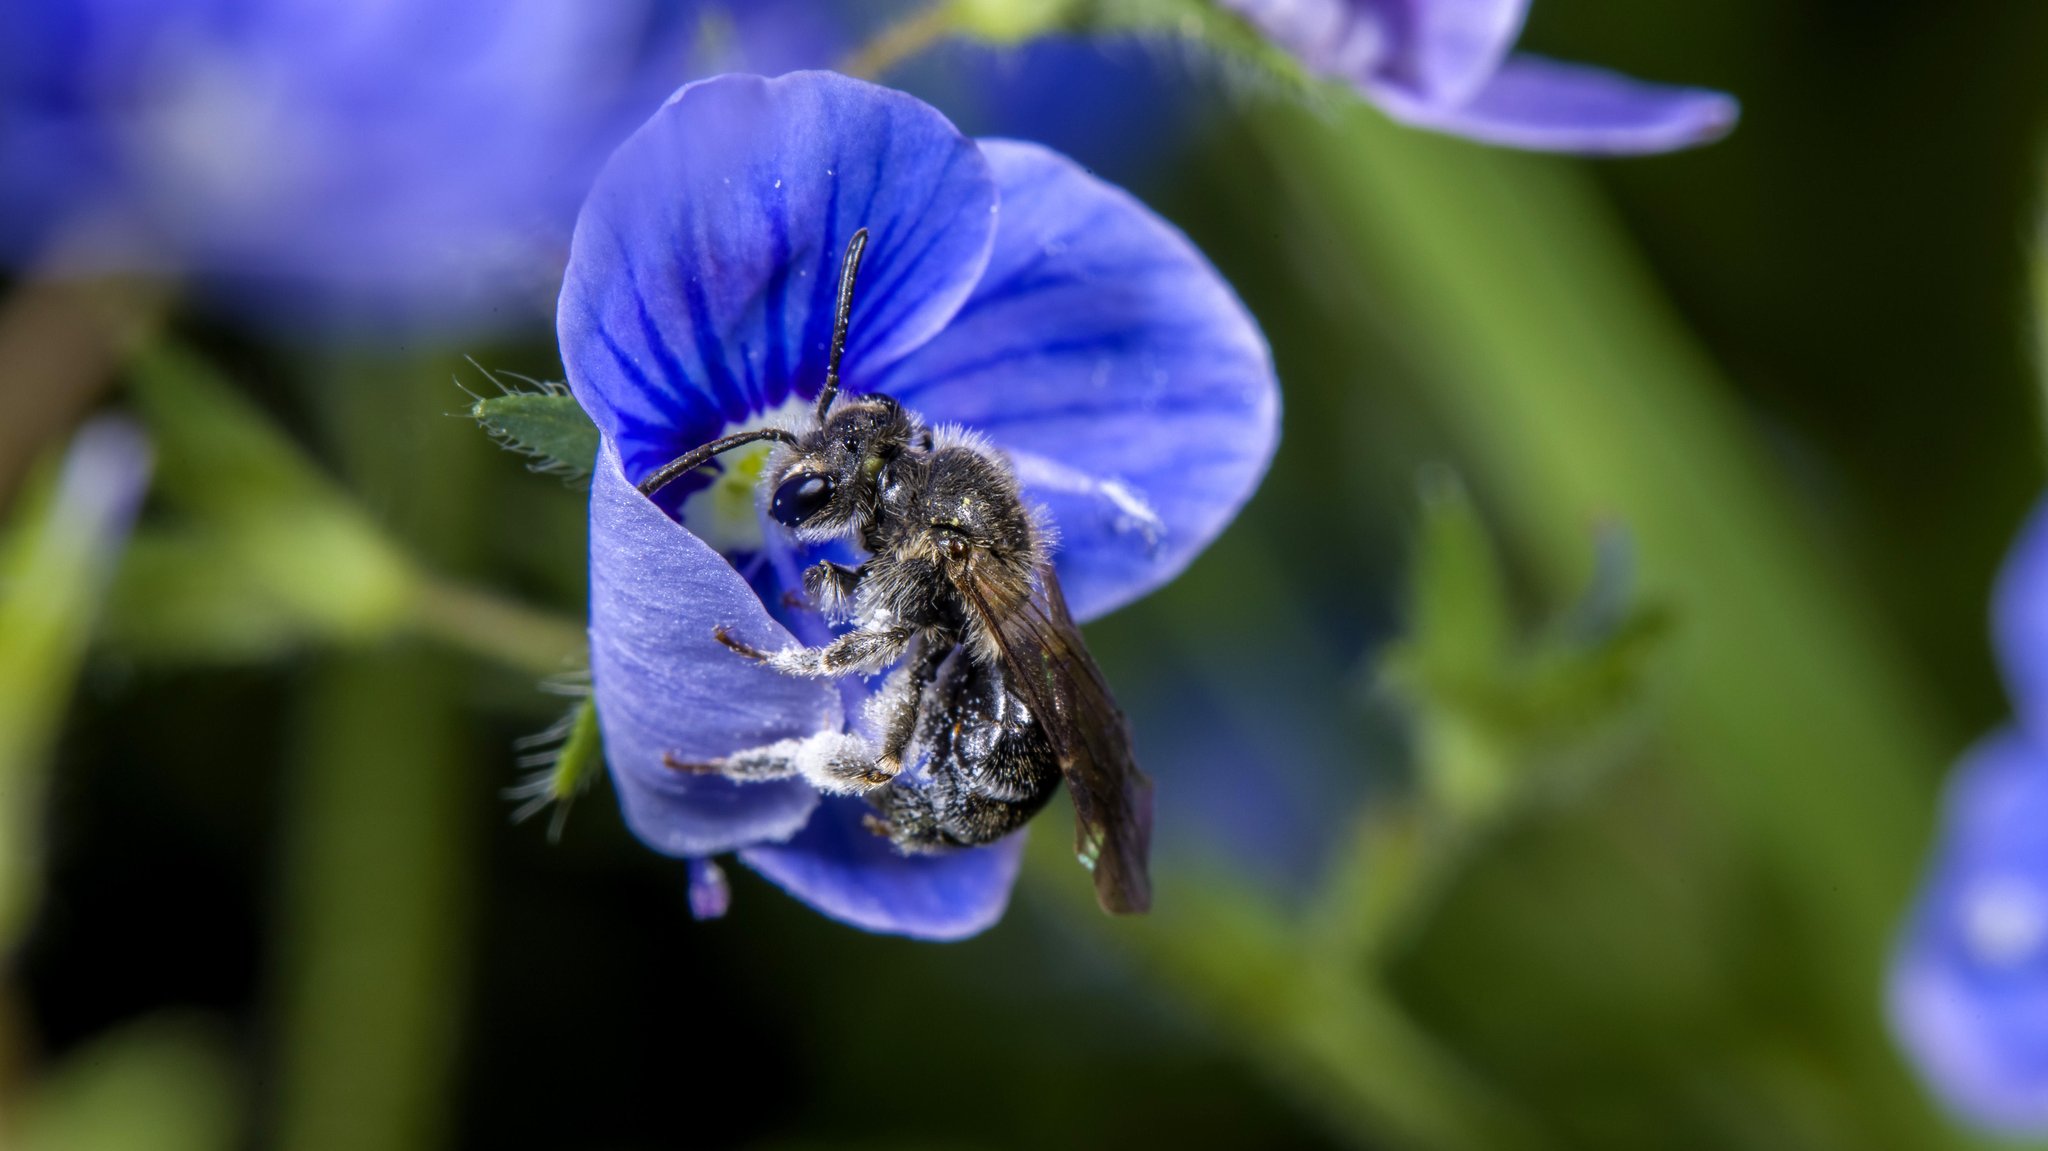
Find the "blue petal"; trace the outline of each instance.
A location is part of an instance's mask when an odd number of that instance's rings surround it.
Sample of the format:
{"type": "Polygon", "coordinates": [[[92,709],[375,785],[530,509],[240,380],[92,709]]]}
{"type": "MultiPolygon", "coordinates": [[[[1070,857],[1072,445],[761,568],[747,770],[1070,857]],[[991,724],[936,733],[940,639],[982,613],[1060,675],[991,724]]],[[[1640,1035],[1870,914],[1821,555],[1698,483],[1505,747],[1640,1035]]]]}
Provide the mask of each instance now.
{"type": "Polygon", "coordinates": [[[999,140],[981,143],[1003,197],[995,246],[982,281],[948,328],[898,365],[877,385],[929,419],[963,423],[986,433],[1013,458],[1030,497],[1048,508],[1061,537],[1058,565],[1069,601],[1079,618],[1098,616],[1171,580],[1227,524],[1264,475],[1276,444],[1279,398],[1267,345],[1256,324],[1221,276],[1182,234],[1131,196],[1090,176],[1071,161],[1035,145],[999,140]]]}
{"type": "Polygon", "coordinates": [[[692,859],[688,865],[688,896],[693,918],[703,920],[723,918],[729,910],[731,898],[730,888],[724,871],[716,861],[711,859],[692,859]]]}
{"type": "Polygon", "coordinates": [[[1392,20],[1394,13],[1375,0],[1222,0],[1223,6],[1235,12],[1275,44],[1297,58],[1309,72],[1359,84],[1377,74],[1398,49],[1398,28],[1392,20]]]}
{"type": "Polygon", "coordinates": [[[906,856],[861,825],[870,808],[858,799],[828,798],[804,831],[786,843],[757,846],[739,852],[743,863],[826,915],[866,930],[932,940],[955,940],[972,936],[996,924],[1004,912],[1020,866],[1025,833],[1021,830],[993,845],[936,855],[906,856]]]}
{"type": "Polygon", "coordinates": [[[2007,684],[2022,722],[2038,738],[2048,737],[2048,498],[2037,505],[2011,547],[1995,588],[1993,607],[1993,640],[2007,684]]]}
{"type": "Polygon", "coordinates": [[[705,856],[764,840],[785,838],[802,827],[817,804],[816,792],[800,781],[741,784],[713,776],[680,773],[662,765],[665,753],[683,762],[702,762],[739,750],[842,726],[839,694],[827,684],[780,675],[740,658],[712,638],[721,624],[749,643],[772,649],[795,642],[725,560],[636,491],[624,478],[615,452],[607,444],[594,473],[591,504],[591,670],[606,754],[628,825],[645,844],[668,855],[705,856]]]}
{"type": "Polygon", "coordinates": [[[2048,754],[2026,736],[2007,732],[1987,740],[1967,756],[1950,783],[1937,855],[1892,964],[1888,997],[1892,1024],[1904,1048],[1929,1084],[1954,1110],[1981,1125],[2019,1132],[2048,1133],[2048,836],[2048,754]]]}
{"type": "Polygon", "coordinates": [[[980,152],[939,113],[909,96],[835,74],[805,71],[774,79],[728,75],[685,87],[618,150],[599,179],[577,225],[560,303],[559,333],[570,385],[635,477],[796,394],[815,396],[824,372],[839,261],[854,230],[871,230],[845,361],[850,388],[924,343],[951,318],[981,275],[993,235],[996,192],[980,152]]]}
{"type": "MultiPolygon", "coordinates": [[[[1527,12],[1528,0],[1390,0],[1403,49],[1383,65],[1383,74],[1412,87],[1425,99],[1446,104],[1464,103],[1477,95],[1500,68],[1521,31],[1527,12]]],[[[1352,0],[1354,7],[1372,7],[1386,0],[1352,0]]]]}
{"type": "Polygon", "coordinates": [[[1397,84],[1369,84],[1366,93],[1396,121],[1489,143],[1526,149],[1589,154],[1634,154],[1664,152],[1708,143],[1728,133],[1739,116],[1739,105],[1730,95],[1712,91],[1646,83],[1601,69],[1525,55],[1512,56],[1474,98],[1460,105],[1423,98],[1397,84]]]}

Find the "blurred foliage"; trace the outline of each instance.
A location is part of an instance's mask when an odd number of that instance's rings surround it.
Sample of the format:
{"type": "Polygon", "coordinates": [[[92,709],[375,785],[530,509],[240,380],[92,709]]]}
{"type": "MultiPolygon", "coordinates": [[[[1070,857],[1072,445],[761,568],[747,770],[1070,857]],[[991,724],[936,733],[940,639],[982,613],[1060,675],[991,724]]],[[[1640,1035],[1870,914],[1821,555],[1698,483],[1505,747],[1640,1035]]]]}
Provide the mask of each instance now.
{"type": "MultiPolygon", "coordinates": [[[[1600,0],[1536,4],[1528,47],[1741,94],[1745,124],[1713,150],[1608,167],[1518,156],[1402,131],[1317,89],[1194,0],[963,1],[888,49],[899,57],[950,34],[1012,41],[1051,27],[1189,35],[1260,89],[1307,95],[1315,111],[1255,99],[1139,189],[1208,250],[1268,327],[1286,390],[1287,438],[1269,481],[1228,535],[1173,586],[1089,630],[1119,693],[1178,703],[1139,725],[1140,752],[1219,716],[1259,734],[1225,775],[1330,796],[1264,848],[1162,821],[1158,914],[1131,924],[1098,917],[1053,825],[1039,828],[1018,907],[987,936],[945,949],[865,936],[818,919],[739,870],[727,921],[691,923],[681,868],[640,848],[595,802],[550,846],[509,819],[514,745],[560,710],[531,680],[575,668],[583,590],[582,494],[521,464],[588,470],[588,428],[549,389],[467,402],[445,382],[464,354],[554,377],[550,334],[484,350],[266,345],[186,311],[122,380],[161,452],[161,489],[112,589],[102,653],[77,677],[93,581],[39,580],[62,610],[0,595],[0,714],[1,771],[58,731],[48,893],[17,987],[39,1076],[25,1097],[28,1147],[229,1146],[244,1115],[267,1146],[928,1146],[1957,1148],[1972,1140],[1932,1111],[1895,1057],[1878,1015],[1879,967],[1931,820],[1932,784],[1959,735],[2002,711],[1981,628],[1989,574],[2041,477],[2027,281],[2048,16],[2038,4],[1686,3],[1651,13],[1600,0]],[[158,1012],[186,1006],[227,1016],[234,1038],[158,1026],[158,1012]],[[1316,865],[1282,882],[1255,865],[1306,840],[1316,865]],[[1356,689],[1360,662],[1384,665],[1395,716],[1356,689]],[[491,453],[471,417],[533,459],[491,453]]],[[[561,801],[591,779],[594,727],[576,711],[534,792],[561,801]]],[[[1194,764],[1148,759],[1163,798],[1204,786],[1194,764]]],[[[36,532],[34,494],[11,509],[9,566],[36,532]]]]}
{"type": "Polygon", "coordinates": [[[15,948],[40,900],[43,801],[48,763],[102,603],[150,469],[148,444],[123,423],[95,424],[78,437],[78,448],[61,459],[53,455],[31,482],[0,542],[0,972],[7,971],[15,948]]]}
{"type": "Polygon", "coordinates": [[[130,372],[130,395],[160,443],[164,461],[159,487],[169,522],[138,538],[114,592],[110,624],[111,642],[136,656],[170,660],[259,659],[275,657],[313,640],[357,641],[389,635],[405,621],[420,578],[413,565],[336,485],[319,471],[244,398],[193,356],[159,349],[137,360],[130,372]]]}
{"type": "Polygon", "coordinates": [[[21,1151],[225,1151],[238,1145],[242,1099],[229,1044],[218,1026],[187,1017],[167,1016],[147,1019],[95,1040],[75,1053],[42,1082],[24,1103],[21,1121],[8,1145],[21,1151]]]}
{"type": "Polygon", "coordinates": [[[1205,73],[1237,92],[1296,100],[1316,107],[1352,99],[1347,88],[1314,77],[1290,54],[1273,45],[1236,14],[1209,0],[934,0],[882,29],[871,41],[842,64],[851,75],[884,78],[901,63],[949,38],[1007,48],[1049,37],[1094,37],[1142,41],[1152,47],[1197,63],[1205,73]]]}
{"type": "Polygon", "coordinates": [[[1433,470],[1423,477],[1423,527],[1409,590],[1410,636],[1384,655],[1386,684],[1415,708],[1422,782],[1433,803],[1465,820],[1490,820],[1517,791],[1537,791],[1557,780],[1532,777],[1531,760],[1580,752],[1598,728],[1615,722],[1636,701],[1651,657],[1668,628],[1664,610],[1632,603],[1626,539],[1609,541],[1582,602],[1530,644],[1516,636],[1506,578],[1475,507],[1456,478],[1433,470]]]}

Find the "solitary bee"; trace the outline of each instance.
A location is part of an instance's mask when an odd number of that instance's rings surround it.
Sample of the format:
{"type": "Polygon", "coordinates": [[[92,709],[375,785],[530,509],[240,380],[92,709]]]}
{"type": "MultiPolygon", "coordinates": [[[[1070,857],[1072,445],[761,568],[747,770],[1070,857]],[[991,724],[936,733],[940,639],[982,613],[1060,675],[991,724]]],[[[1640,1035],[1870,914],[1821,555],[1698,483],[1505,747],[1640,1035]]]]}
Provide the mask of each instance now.
{"type": "Polygon", "coordinates": [[[1109,913],[1143,912],[1149,907],[1150,780],[1133,761],[1129,729],[1065,604],[1043,529],[1035,522],[1007,460],[980,435],[954,426],[930,427],[888,395],[869,394],[835,405],[856,277],[868,233],[853,235],[842,263],[826,377],[807,431],[766,427],[722,437],[669,462],[638,485],[649,496],[726,450],[767,439],[779,443],[762,476],[770,516],[806,543],[851,539],[870,556],[856,567],[821,560],[804,572],[805,593],[828,615],[853,622],[853,628],[824,646],[763,651],[719,627],[714,636],[734,653],[791,675],[821,678],[873,673],[901,661],[867,706],[876,740],[832,731],[749,749],[706,764],[664,760],[673,769],[751,780],[803,777],[824,793],[865,795],[875,810],[867,825],[907,854],[992,843],[1030,820],[1065,778],[1077,812],[1077,853],[1094,874],[1099,902],[1109,913]],[[906,763],[926,765],[922,785],[901,777],[906,763]]]}

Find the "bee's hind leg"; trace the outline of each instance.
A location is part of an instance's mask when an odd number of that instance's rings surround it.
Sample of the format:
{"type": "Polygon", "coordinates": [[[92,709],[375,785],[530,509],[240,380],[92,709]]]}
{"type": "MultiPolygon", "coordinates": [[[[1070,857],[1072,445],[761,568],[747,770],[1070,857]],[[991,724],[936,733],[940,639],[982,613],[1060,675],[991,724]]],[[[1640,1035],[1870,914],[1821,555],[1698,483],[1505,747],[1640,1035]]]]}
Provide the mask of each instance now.
{"type": "Polygon", "coordinates": [[[852,733],[824,732],[807,737],[788,739],[703,762],[687,762],[671,753],[663,753],[662,766],[680,773],[721,776],[745,783],[801,778],[825,794],[863,794],[888,781],[888,777],[874,778],[875,753],[869,742],[852,733]]]}
{"type": "Polygon", "coordinates": [[[913,655],[887,677],[881,688],[867,701],[867,720],[871,729],[880,732],[881,745],[872,765],[872,783],[877,785],[888,782],[901,772],[904,757],[914,738],[924,711],[926,689],[953,647],[924,640],[919,642],[913,655]]]}

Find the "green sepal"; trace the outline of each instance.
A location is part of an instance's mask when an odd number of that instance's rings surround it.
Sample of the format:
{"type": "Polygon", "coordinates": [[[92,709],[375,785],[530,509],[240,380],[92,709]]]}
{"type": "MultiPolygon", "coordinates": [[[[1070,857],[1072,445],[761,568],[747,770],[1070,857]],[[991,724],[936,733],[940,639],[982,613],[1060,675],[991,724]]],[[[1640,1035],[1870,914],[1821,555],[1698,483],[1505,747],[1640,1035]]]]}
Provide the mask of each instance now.
{"type": "Polygon", "coordinates": [[[1635,597],[1627,536],[1612,529],[1602,539],[1590,588],[1578,604],[1529,638],[1518,636],[1509,580],[1477,510],[1460,482],[1447,472],[1431,471],[1422,482],[1423,519],[1409,593],[1409,636],[1382,656],[1380,682],[1412,710],[1418,726],[1421,782],[1434,803],[1466,818],[1484,819],[1551,784],[1586,778],[1607,762],[1611,734],[1635,714],[1672,621],[1664,607],[1635,597]]]}
{"type": "Polygon", "coordinates": [[[558,840],[572,804],[602,772],[605,763],[599,722],[593,696],[585,696],[559,723],[525,743],[543,748],[524,761],[535,770],[526,781],[505,791],[506,798],[520,802],[512,818],[521,822],[549,806],[555,808],[549,831],[550,840],[558,840]]]}
{"type": "Polygon", "coordinates": [[[469,413],[499,444],[529,457],[535,470],[578,478],[591,474],[600,444],[600,435],[594,423],[561,383],[545,382],[538,385],[540,391],[511,391],[502,395],[476,399],[469,413]]]}

